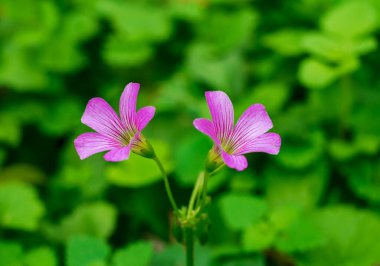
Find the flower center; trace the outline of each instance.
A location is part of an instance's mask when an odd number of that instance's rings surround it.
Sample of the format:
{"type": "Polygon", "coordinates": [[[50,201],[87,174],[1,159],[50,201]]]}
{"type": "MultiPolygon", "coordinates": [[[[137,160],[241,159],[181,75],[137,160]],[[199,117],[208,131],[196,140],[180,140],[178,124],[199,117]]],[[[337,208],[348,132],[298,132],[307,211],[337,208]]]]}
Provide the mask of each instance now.
{"type": "Polygon", "coordinates": [[[234,146],[230,140],[227,141],[225,140],[221,142],[221,146],[224,151],[229,154],[233,154],[234,148],[234,146]]]}
{"type": "Polygon", "coordinates": [[[135,129],[131,130],[127,130],[123,131],[121,135],[120,134],[121,139],[120,140],[122,145],[127,146],[130,144],[131,140],[135,135],[137,132],[137,130],[133,130],[135,129]]]}

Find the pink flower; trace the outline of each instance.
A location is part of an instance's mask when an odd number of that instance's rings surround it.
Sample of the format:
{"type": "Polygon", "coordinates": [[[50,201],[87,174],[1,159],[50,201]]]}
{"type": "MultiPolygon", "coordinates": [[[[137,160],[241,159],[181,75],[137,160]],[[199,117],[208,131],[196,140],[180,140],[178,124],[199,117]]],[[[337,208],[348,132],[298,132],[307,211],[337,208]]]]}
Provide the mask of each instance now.
{"type": "Polygon", "coordinates": [[[194,127],[201,132],[207,135],[213,140],[214,144],[209,160],[213,161],[216,166],[220,166],[224,162],[228,167],[236,169],[239,171],[246,169],[248,165],[247,160],[244,154],[254,152],[263,152],[271,154],[278,154],[281,146],[281,139],[279,135],[275,133],[265,133],[273,127],[272,122],[262,104],[255,104],[250,106],[241,116],[234,126],[234,111],[232,103],[227,95],[221,91],[210,91],[205,93],[206,98],[210,111],[212,117],[212,121],[204,118],[194,119],[194,127]]]}
{"type": "Polygon", "coordinates": [[[75,147],[80,159],[84,159],[96,153],[108,151],[104,156],[104,160],[116,162],[129,159],[131,150],[134,152],[144,156],[144,152],[149,155],[146,151],[150,146],[142,135],[141,132],[155,115],[155,108],[151,106],[143,107],[136,112],[136,105],[140,84],[136,83],[128,83],[121,96],[119,106],[120,118],[110,105],[103,98],[94,98],[89,101],[87,105],[81,120],[81,122],[96,131],[85,133],[77,137],[74,141],[75,147]]]}

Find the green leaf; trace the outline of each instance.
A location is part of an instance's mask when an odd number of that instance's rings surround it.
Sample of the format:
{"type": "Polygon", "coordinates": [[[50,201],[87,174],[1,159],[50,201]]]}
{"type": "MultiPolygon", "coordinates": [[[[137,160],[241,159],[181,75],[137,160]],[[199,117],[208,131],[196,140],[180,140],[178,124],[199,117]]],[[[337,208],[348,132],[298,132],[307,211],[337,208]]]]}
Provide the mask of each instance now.
{"type": "Polygon", "coordinates": [[[42,70],[32,69],[27,63],[22,61],[24,59],[20,59],[12,58],[16,62],[9,63],[3,62],[4,67],[0,69],[0,83],[10,87],[16,91],[39,91],[43,90],[48,82],[48,80],[42,70]],[[18,76],[23,76],[27,79],[19,79],[18,76]]]}
{"type": "Polygon", "coordinates": [[[298,78],[302,84],[308,88],[313,89],[322,89],[332,84],[335,80],[337,76],[337,72],[336,69],[323,63],[318,60],[311,58],[307,58],[302,61],[299,68],[298,74],[298,78]]]}
{"type": "Polygon", "coordinates": [[[0,265],[9,266],[23,266],[22,262],[23,252],[22,247],[19,243],[13,242],[6,242],[0,241],[0,265]]]}
{"type": "Polygon", "coordinates": [[[177,180],[184,186],[193,186],[200,172],[204,170],[205,159],[208,153],[211,148],[211,141],[207,139],[207,137],[206,137],[199,134],[195,135],[191,135],[183,139],[178,146],[175,152],[174,157],[176,173],[177,180]]]}
{"type": "Polygon", "coordinates": [[[186,68],[189,74],[192,78],[205,83],[215,89],[226,88],[223,90],[232,91],[240,90],[244,87],[245,78],[243,66],[243,60],[241,55],[237,53],[230,53],[226,55],[220,56],[216,54],[213,46],[197,43],[191,46],[188,51],[186,64],[186,68]]]}
{"type": "Polygon", "coordinates": [[[274,208],[270,211],[269,218],[270,223],[279,231],[283,230],[287,228],[299,217],[302,210],[303,209],[298,206],[294,206],[296,205],[288,204],[290,205],[285,205],[274,208]]]}
{"type": "Polygon", "coordinates": [[[68,39],[62,35],[58,35],[57,37],[47,43],[43,48],[38,58],[38,65],[41,65],[44,69],[48,69],[57,72],[62,72],[60,73],[79,71],[80,68],[82,68],[86,60],[83,53],[79,50],[79,46],[75,43],[68,39]]]}
{"type": "Polygon", "coordinates": [[[252,225],[244,230],[242,237],[242,242],[244,250],[252,252],[253,251],[261,251],[266,249],[270,247],[273,243],[275,239],[276,233],[275,228],[268,223],[262,221],[253,225],[252,225]]]}
{"type": "MultiPolygon", "coordinates": [[[[232,259],[232,260],[227,262],[223,262],[220,266],[265,266],[265,260],[263,257],[259,256],[258,257],[252,258],[244,258],[232,259]]],[[[219,0],[213,0],[216,1],[221,1],[219,0]]]]}
{"type": "Polygon", "coordinates": [[[256,222],[263,216],[267,209],[266,203],[261,199],[253,196],[249,194],[235,194],[231,193],[229,194],[225,194],[220,198],[219,205],[221,212],[223,218],[225,222],[231,229],[238,230],[243,229],[256,222]]]}
{"type": "Polygon", "coordinates": [[[294,29],[288,28],[290,29],[282,29],[275,32],[265,35],[262,39],[262,43],[267,47],[284,56],[298,56],[304,52],[302,45],[302,40],[305,32],[301,30],[294,29]]]}
{"type": "MultiPolygon", "coordinates": [[[[322,99],[316,98],[319,100],[313,110],[309,104],[299,103],[290,105],[286,112],[281,112],[274,123],[275,123],[275,131],[281,135],[282,143],[286,143],[286,145],[282,145],[280,152],[274,159],[280,162],[282,158],[278,159],[278,157],[284,157],[285,159],[293,162],[291,166],[299,169],[305,167],[308,163],[313,161],[315,159],[309,160],[302,160],[303,156],[299,156],[296,160],[292,160],[292,158],[285,158],[283,154],[288,150],[295,150],[290,154],[296,156],[300,153],[308,152],[306,151],[302,152],[297,149],[301,150],[306,149],[313,154],[319,149],[305,147],[314,146],[312,138],[319,139],[318,135],[323,135],[320,130],[316,130],[315,123],[316,115],[329,113],[323,104],[322,99]],[[301,164],[297,163],[298,159],[301,159],[301,164]],[[317,114],[314,109],[318,110],[317,114]],[[291,148],[287,149],[289,145],[291,148]]],[[[310,93],[310,97],[315,95],[319,96],[332,91],[331,89],[310,93]]],[[[313,157],[310,153],[308,157],[313,158],[313,157]]],[[[333,91],[337,93],[337,90],[333,91]]]]}
{"type": "MultiPolygon", "coordinates": [[[[163,250],[156,253],[153,261],[151,265],[166,265],[185,266],[186,259],[184,249],[183,251],[183,246],[178,243],[166,246],[163,250]]],[[[194,261],[194,265],[201,266],[208,266],[212,265],[211,262],[211,252],[207,247],[201,246],[197,243],[195,243],[194,252],[195,256],[194,261]]]]}
{"type": "Polygon", "coordinates": [[[303,169],[310,166],[318,160],[319,160],[324,150],[325,140],[323,135],[321,131],[316,131],[310,133],[304,138],[285,139],[286,145],[282,146],[279,155],[275,158],[281,165],[287,168],[294,169],[303,169]]]}
{"type": "Polygon", "coordinates": [[[86,40],[95,34],[98,29],[98,26],[94,17],[90,12],[86,13],[80,12],[70,12],[65,14],[64,20],[60,24],[59,33],[47,42],[41,47],[41,51],[37,59],[40,65],[47,69],[59,72],[70,72],[78,69],[83,66],[86,60],[82,53],[80,51],[80,43],[86,40]]]}
{"type": "Polygon", "coordinates": [[[311,249],[321,245],[324,240],[319,231],[308,215],[303,210],[301,206],[297,206],[293,204],[284,205],[274,208],[269,215],[269,223],[276,229],[276,236],[273,245],[279,250],[287,253],[292,252],[297,252],[311,249]]]}
{"type": "Polygon", "coordinates": [[[290,95],[290,88],[283,82],[265,82],[254,87],[247,96],[240,100],[238,105],[235,108],[235,114],[241,114],[254,102],[262,103],[270,114],[278,113],[284,105],[288,99],[290,95]]]}
{"type": "Polygon", "coordinates": [[[26,266],[57,266],[58,264],[56,256],[54,250],[48,247],[39,247],[28,252],[24,258],[24,262],[26,266]]]}
{"type": "Polygon", "coordinates": [[[28,99],[30,100],[20,100],[16,102],[12,102],[7,106],[6,107],[5,112],[7,113],[16,120],[23,123],[35,123],[36,121],[40,121],[44,119],[44,115],[45,115],[47,111],[46,110],[47,107],[39,101],[28,99]]]}
{"type": "Polygon", "coordinates": [[[185,252],[183,251],[183,247],[179,244],[174,244],[166,246],[164,250],[158,252],[155,255],[152,265],[173,265],[184,266],[185,260],[186,262],[185,252]]]}
{"type": "Polygon", "coordinates": [[[136,242],[129,245],[125,248],[117,251],[116,252],[113,257],[113,262],[112,266],[131,266],[129,265],[138,266],[147,266],[151,263],[153,256],[153,247],[152,243],[148,242],[136,242]]]}
{"type": "MultiPolygon", "coordinates": [[[[247,171],[242,172],[238,172],[234,171],[233,175],[231,176],[230,177],[231,171],[227,171],[230,173],[226,177],[230,179],[230,184],[229,184],[232,191],[239,192],[249,192],[258,187],[258,181],[253,175],[252,177],[252,173],[248,173],[247,171]]],[[[218,175],[220,175],[219,172],[218,175]]]]}
{"type": "Polygon", "coordinates": [[[366,54],[373,51],[377,49],[378,45],[377,44],[377,40],[373,37],[368,37],[366,38],[362,38],[358,40],[354,40],[347,43],[352,46],[350,47],[353,52],[354,53],[358,55],[366,54]]]}
{"type": "Polygon", "coordinates": [[[353,141],[345,141],[340,139],[330,140],[329,151],[332,157],[337,160],[342,162],[347,161],[357,156],[362,154],[367,155],[375,155],[380,147],[380,139],[373,135],[369,134],[361,134],[356,136],[353,141]]]}
{"type": "Polygon", "coordinates": [[[0,185],[2,182],[17,181],[21,181],[29,183],[38,184],[42,184],[45,180],[45,176],[40,169],[37,168],[32,165],[26,164],[14,164],[9,166],[8,166],[1,170],[0,171],[0,185]]]}
{"type": "Polygon", "coordinates": [[[142,42],[161,41],[167,39],[170,35],[172,29],[169,17],[166,11],[158,6],[144,4],[137,2],[124,2],[104,0],[98,2],[98,11],[109,19],[117,33],[128,37],[128,39],[134,42],[138,41],[142,42]]]}
{"type": "Polygon", "coordinates": [[[373,86],[371,81],[368,81],[371,83],[365,86],[361,86],[361,89],[357,91],[358,95],[360,90],[360,97],[355,108],[352,108],[351,114],[348,118],[351,126],[357,135],[366,134],[376,136],[380,136],[380,109],[378,108],[380,104],[380,99],[379,94],[377,89],[373,86]]]}
{"type": "Polygon", "coordinates": [[[353,162],[349,164],[343,166],[343,171],[349,179],[349,184],[352,190],[360,197],[369,201],[373,202],[380,203],[380,159],[374,159],[371,160],[367,159],[358,159],[353,162]]]}
{"type": "Polygon", "coordinates": [[[223,168],[217,174],[212,176],[209,180],[209,181],[207,185],[207,189],[208,193],[211,193],[218,190],[220,188],[231,178],[229,169],[223,168]]]}
{"type": "Polygon", "coordinates": [[[247,8],[232,12],[218,11],[210,12],[204,18],[204,20],[199,21],[196,29],[199,35],[199,39],[200,41],[211,45],[218,52],[223,53],[230,52],[238,48],[243,48],[251,45],[252,36],[258,23],[258,14],[252,9],[247,8]]]}
{"type": "Polygon", "coordinates": [[[65,21],[63,21],[62,30],[61,34],[65,36],[65,37],[69,43],[77,43],[81,41],[85,41],[94,35],[98,31],[99,27],[95,17],[92,13],[88,12],[84,12],[80,10],[76,9],[76,11],[69,13],[65,13],[65,21]]]}
{"type": "Polygon", "coordinates": [[[3,85],[9,86],[12,90],[17,91],[40,91],[44,89],[49,81],[47,76],[45,72],[41,67],[37,66],[33,66],[30,63],[27,52],[23,49],[14,45],[9,47],[5,46],[0,52],[0,56],[2,57],[2,63],[0,67],[0,83],[3,85]],[[23,77],[22,79],[19,77],[23,77]]]}
{"type": "MultiPolygon", "coordinates": [[[[40,1],[37,3],[33,4],[33,7],[29,6],[29,11],[32,7],[35,13],[38,13],[38,16],[29,17],[30,21],[23,21],[23,29],[14,33],[14,42],[21,44],[25,47],[31,47],[40,45],[47,41],[52,33],[56,28],[59,22],[60,15],[57,6],[53,2],[45,1],[40,1]]],[[[20,22],[19,18],[15,19],[20,22]]]]}
{"type": "Polygon", "coordinates": [[[205,12],[204,13],[205,10],[200,3],[196,2],[190,2],[182,3],[175,1],[170,1],[170,8],[169,6],[170,13],[172,17],[191,22],[198,21],[201,19],[205,12]]]}
{"type": "Polygon", "coordinates": [[[0,113],[0,142],[3,142],[9,144],[13,146],[17,146],[19,143],[21,139],[21,132],[19,122],[13,117],[9,115],[3,114],[0,113]]]}
{"type": "Polygon", "coordinates": [[[340,61],[341,60],[353,52],[348,49],[347,45],[349,42],[334,36],[327,35],[319,32],[313,32],[304,35],[301,45],[306,51],[310,53],[314,56],[322,57],[324,59],[334,62],[340,61]]]}
{"type": "Polygon", "coordinates": [[[66,239],[76,235],[90,235],[99,238],[105,239],[109,237],[115,229],[117,212],[114,206],[108,203],[104,202],[95,202],[97,203],[92,203],[80,205],[68,216],[64,218],[61,222],[60,226],[57,228],[58,232],[57,233],[61,238],[66,239]]]}
{"type": "Polygon", "coordinates": [[[358,134],[355,138],[355,145],[360,152],[364,154],[371,155],[375,155],[380,148],[380,138],[377,136],[370,134],[365,134],[361,133],[363,134],[358,134]]]}
{"type": "Polygon", "coordinates": [[[338,76],[343,77],[347,74],[351,73],[359,69],[361,64],[360,60],[356,57],[346,57],[344,61],[340,62],[336,69],[337,71],[338,76]]]}
{"type": "Polygon", "coordinates": [[[380,260],[380,243],[378,240],[380,237],[380,218],[373,213],[366,211],[360,211],[348,206],[339,206],[335,207],[329,207],[315,213],[313,219],[321,232],[326,238],[326,242],[321,247],[305,253],[298,257],[300,265],[317,266],[329,265],[360,266],[376,265],[380,260]]]}
{"type": "Polygon", "coordinates": [[[323,236],[321,236],[314,223],[305,218],[299,217],[289,227],[284,230],[279,232],[278,236],[275,241],[274,246],[279,250],[287,253],[292,252],[298,252],[302,251],[309,250],[316,247],[321,246],[324,240],[323,236]]]}
{"type": "Polygon", "coordinates": [[[63,100],[62,99],[57,102],[52,103],[47,109],[43,119],[40,121],[40,125],[43,132],[49,135],[56,136],[61,136],[72,130],[77,127],[78,123],[83,111],[81,106],[76,99],[70,98],[68,97],[63,100]]]}
{"type": "Polygon", "coordinates": [[[105,265],[105,261],[110,253],[110,249],[108,245],[103,241],[96,238],[85,236],[77,236],[70,239],[67,244],[66,251],[66,266],[95,266],[105,265]]]}
{"type": "Polygon", "coordinates": [[[0,224],[7,228],[19,229],[31,231],[35,230],[38,228],[40,220],[44,213],[45,209],[43,204],[38,197],[37,191],[30,185],[19,183],[8,183],[0,185],[0,224]]]}
{"type": "Polygon", "coordinates": [[[104,176],[105,168],[106,163],[101,155],[96,155],[86,159],[87,160],[80,160],[76,151],[73,147],[72,142],[68,142],[62,153],[62,160],[59,161],[62,167],[57,174],[59,183],[63,186],[69,188],[77,188],[81,191],[83,196],[87,198],[92,198],[100,196],[106,188],[108,183],[104,176]]]}
{"type": "Polygon", "coordinates": [[[350,40],[342,39],[338,37],[332,36],[318,32],[312,32],[304,35],[302,39],[302,47],[308,52],[315,56],[331,62],[342,62],[352,57],[356,57],[360,55],[366,54],[373,51],[377,48],[377,41],[373,37],[369,37],[358,39],[350,40]]]}
{"type": "MultiPolygon", "coordinates": [[[[116,164],[110,164],[107,168],[105,174],[108,181],[113,184],[126,187],[137,187],[146,186],[161,180],[162,175],[159,169],[153,160],[142,157],[132,153],[128,161],[124,161],[120,163],[116,164]]],[[[156,153],[162,162],[166,170],[169,174],[172,170],[172,162],[170,156],[170,149],[168,145],[162,142],[150,140],[154,147],[156,153]]]]}
{"type": "Polygon", "coordinates": [[[6,151],[4,149],[0,149],[0,167],[1,167],[6,158],[6,151]]]}
{"type": "MultiPolygon", "coordinates": [[[[168,233],[167,221],[168,221],[165,214],[169,212],[170,207],[170,203],[168,198],[162,190],[158,189],[159,187],[163,188],[162,182],[160,185],[144,187],[142,188],[129,190],[129,193],[123,193],[124,189],[121,190],[122,198],[121,202],[128,202],[128,204],[122,204],[122,212],[128,215],[128,217],[133,217],[133,222],[131,230],[134,232],[136,230],[133,228],[138,228],[142,225],[148,226],[150,230],[158,235],[164,235],[168,233]]],[[[177,200],[175,191],[173,192],[177,200]]]]}
{"type": "Polygon", "coordinates": [[[264,174],[266,178],[266,191],[268,203],[273,207],[278,207],[286,205],[292,205],[303,208],[309,209],[316,205],[326,188],[327,175],[327,171],[325,163],[321,162],[313,167],[302,172],[288,171],[274,167],[266,169],[264,174]]]}
{"type": "Polygon", "coordinates": [[[293,205],[285,205],[274,209],[270,214],[268,222],[263,222],[256,224],[245,231],[242,239],[244,247],[248,250],[258,251],[259,250],[265,249],[273,245],[277,250],[288,253],[309,250],[321,245],[324,239],[310,219],[306,217],[301,208],[293,205]]]}
{"type": "Polygon", "coordinates": [[[357,148],[352,144],[354,143],[348,143],[343,140],[339,139],[333,139],[329,144],[329,151],[332,157],[335,159],[339,161],[344,161],[348,160],[352,158],[356,155],[357,151],[357,148]]]}
{"type": "Polygon", "coordinates": [[[373,31],[378,27],[378,18],[375,9],[369,1],[364,1],[352,0],[350,1],[344,1],[340,4],[334,7],[326,14],[322,17],[321,22],[321,26],[323,30],[330,33],[347,38],[352,38],[371,33],[373,31]]]}
{"type": "Polygon", "coordinates": [[[149,44],[145,43],[146,42],[126,40],[123,36],[113,35],[108,38],[103,52],[103,56],[107,63],[113,66],[119,67],[122,66],[136,66],[141,64],[145,62],[153,55],[153,50],[149,44]]]}
{"type": "Polygon", "coordinates": [[[169,79],[160,87],[159,92],[159,96],[155,101],[155,106],[163,112],[168,111],[172,111],[180,106],[186,110],[192,111],[194,110],[198,111],[200,100],[196,98],[196,95],[192,93],[194,86],[187,76],[183,73],[178,73],[169,79]],[[181,87],[181,90],[175,89],[181,87]]]}
{"type": "Polygon", "coordinates": [[[233,6],[249,3],[250,0],[210,0],[210,3],[215,4],[230,4],[228,5],[233,6]]]}

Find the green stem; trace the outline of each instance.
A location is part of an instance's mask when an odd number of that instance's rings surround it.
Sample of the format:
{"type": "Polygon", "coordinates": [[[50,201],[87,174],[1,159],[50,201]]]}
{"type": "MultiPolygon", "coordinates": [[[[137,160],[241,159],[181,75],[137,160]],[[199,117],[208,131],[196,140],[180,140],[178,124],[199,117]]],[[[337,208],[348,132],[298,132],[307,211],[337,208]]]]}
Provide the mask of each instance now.
{"type": "Polygon", "coordinates": [[[194,266],[194,240],[193,229],[191,228],[186,228],[185,231],[185,238],[186,252],[186,256],[187,266],[194,266]]]}
{"type": "MultiPolygon", "coordinates": [[[[196,209],[198,209],[200,204],[200,201],[203,191],[202,189],[201,194],[198,190],[196,201],[196,209]]],[[[199,187],[203,186],[204,182],[204,173],[202,173],[202,179],[199,180],[200,182],[199,186],[201,186],[199,187]]]]}
{"type": "Polygon", "coordinates": [[[201,202],[201,208],[203,208],[206,203],[207,195],[207,187],[209,176],[209,172],[205,169],[204,173],[203,184],[203,188],[201,202]]]}
{"type": "Polygon", "coordinates": [[[152,159],[155,161],[159,168],[163,176],[165,187],[166,191],[173,209],[176,214],[178,214],[178,208],[171,191],[169,183],[168,176],[161,162],[158,158],[159,157],[156,157],[152,159]]]}
{"type": "Polygon", "coordinates": [[[198,177],[196,183],[192,192],[188,207],[187,218],[190,218],[192,214],[192,212],[194,208],[195,201],[199,198],[199,187],[200,187],[202,182],[203,174],[201,173],[198,177]]]}
{"type": "Polygon", "coordinates": [[[340,120],[339,133],[343,138],[346,132],[348,122],[347,121],[349,117],[351,110],[353,102],[354,97],[353,94],[351,81],[349,76],[347,75],[341,78],[341,107],[340,120]]]}

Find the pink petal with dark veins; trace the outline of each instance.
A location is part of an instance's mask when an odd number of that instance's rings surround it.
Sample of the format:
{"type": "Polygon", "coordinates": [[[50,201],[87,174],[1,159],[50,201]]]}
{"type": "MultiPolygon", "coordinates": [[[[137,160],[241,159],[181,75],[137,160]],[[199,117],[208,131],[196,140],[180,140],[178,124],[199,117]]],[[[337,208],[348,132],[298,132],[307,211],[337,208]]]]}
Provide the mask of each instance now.
{"type": "Polygon", "coordinates": [[[212,118],[212,119],[217,137],[221,143],[223,143],[228,140],[229,137],[232,132],[234,124],[234,111],[232,103],[228,96],[224,92],[220,91],[209,91],[205,93],[205,94],[212,118]]]}
{"type": "Polygon", "coordinates": [[[214,125],[210,120],[203,118],[197,118],[199,119],[195,119],[193,122],[194,127],[199,131],[209,136],[216,144],[220,144],[220,142],[218,138],[217,137],[215,130],[214,125]]]}
{"type": "Polygon", "coordinates": [[[242,149],[249,143],[272,128],[273,126],[272,122],[265,108],[262,104],[254,104],[249,107],[241,116],[238,121],[234,129],[230,143],[232,146],[234,152],[242,149]]]}
{"type": "Polygon", "coordinates": [[[266,133],[256,138],[251,140],[239,149],[235,151],[235,154],[240,154],[238,155],[254,152],[264,152],[270,154],[276,155],[279,153],[281,145],[281,138],[279,134],[270,132],[271,133],[266,133]]]}
{"type": "Polygon", "coordinates": [[[224,162],[228,167],[238,170],[238,171],[242,171],[247,168],[248,164],[247,159],[242,155],[232,155],[222,151],[222,158],[224,162]]]}
{"type": "Polygon", "coordinates": [[[136,115],[136,126],[138,131],[142,131],[150,121],[151,121],[155,114],[155,107],[151,106],[147,106],[140,109],[139,110],[136,115]]]}
{"type": "Polygon", "coordinates": [[[116,142],[116,141],[108,137],[95,132],[90,132],[79,135],[74,141],[74,143],[77,153],[78,153],[81,160],[82,160],[96,153],[97,153],[114,149],[121,146],[116,142]]]}
{"type": "Polygon", "coordinates": [[[136,116],[136,106],[140,85],[139,83],[132,83],[132,82],[127,84],[120,98],[119,109],[120,116],[123,123],[125,127],[129,130],[136,130],[136,120],[135,122],[136,116]]]}
{"type": "Polygon", "coordinates": [[[115,162],[126,160],[128,159],[130,155],[131,149],[130,145],[124,147],[116,149],[110,151],[104,155],[104,158],[106,161],[115,162]]]}
{"type": "Polygon", "coordinates": [[[120,136],[123,129],[122,123],[117,115],[113,109],[104,99],[100,98],[94,98],[89,101],[87,105],[84,113],[81,120],[83,123],[102,135],[106,136],[115,140],[120,140],[120,136]]]}

